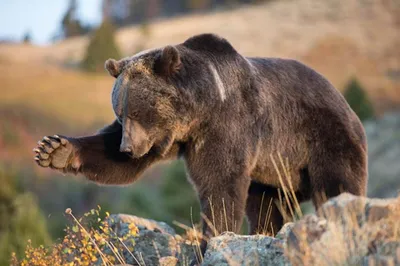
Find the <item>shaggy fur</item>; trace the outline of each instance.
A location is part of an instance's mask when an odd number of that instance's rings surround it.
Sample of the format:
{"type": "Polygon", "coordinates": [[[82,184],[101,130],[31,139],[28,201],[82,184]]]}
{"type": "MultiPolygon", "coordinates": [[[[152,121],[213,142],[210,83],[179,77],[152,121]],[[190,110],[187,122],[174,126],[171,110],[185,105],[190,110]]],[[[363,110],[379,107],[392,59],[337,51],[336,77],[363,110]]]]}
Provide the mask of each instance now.
{"type": "MultiPolygon", "coordinates": [[[[365,196],[367,181],[367,147],[365,133],[360,121],[339,92],[322,76],[308,67],[296,61],[276,58],[247,58],[242,56],[224,39],[210,33],[193,37],[178,45],[147,51],[119,61],[111,59],[106,62],[106,68],[116,79],[112,95],[113,108],[117,118],[115,122],[95,135],[78,138],[57,136],[45,137],[36,150],[38,165],[73,173],[81,173],[94,182],[106,184],[126,184],[135,181],[143,171],[156,162],[181,157],[185,160],[190,180],[197,191],[203,213],[215,228],[210,227],[208,222],[203,222],[203,234],[209,236],[227,230],[238,231],[245,213],[249,219],[251,233],[257,233],[260,229],[259,221],[264,221],[268,207],[272,208],[271,225],[266,228],[277,233],[284,220],[275,203],[278,198],[278,190],[281,186],[271,159],[271,154],[277,159],[278,153],[289,160],[291,181],[297,196],[302,200],[311,199],[317,208],[324,202],[322,193],[329,199],[343,191],[365,196]]],[[[202,245],[203,252],[206,246],[205,240],[202,245]]]]}

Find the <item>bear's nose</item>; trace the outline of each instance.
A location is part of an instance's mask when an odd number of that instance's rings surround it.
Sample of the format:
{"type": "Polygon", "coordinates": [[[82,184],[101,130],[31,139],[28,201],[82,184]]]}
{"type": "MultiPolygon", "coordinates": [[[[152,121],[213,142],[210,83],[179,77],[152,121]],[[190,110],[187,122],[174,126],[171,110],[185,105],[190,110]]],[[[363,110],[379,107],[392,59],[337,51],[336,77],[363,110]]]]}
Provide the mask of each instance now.
{"type": "Polygon", "coordinates": [[[121,145],[120,150],[120,152],[129,154],[130,156],[132,153],[132,147],[128,145],[121,145]]]}

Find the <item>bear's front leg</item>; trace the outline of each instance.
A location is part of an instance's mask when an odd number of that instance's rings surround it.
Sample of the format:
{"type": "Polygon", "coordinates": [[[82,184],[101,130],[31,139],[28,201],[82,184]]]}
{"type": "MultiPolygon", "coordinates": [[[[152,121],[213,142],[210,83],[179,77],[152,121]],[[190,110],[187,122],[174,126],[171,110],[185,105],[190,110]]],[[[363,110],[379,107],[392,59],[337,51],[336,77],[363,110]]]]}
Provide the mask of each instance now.
{"type": "Polygon", "coordinates": [[[101,183],[120,183],[120,178],[116,175],[125,170],[132,170],[133,166],[127,155],[119,152],[119,148],[122,136],[122,127],[116,120],[113,123],[100,130],[97,134],[90,136],[85,136],[76,138],[60,136],[56,135],[52,136],[47,136],[38,142],[38,147],[33,150],[36,154],[35,159],[38,165],[44,167],[49,167],[67,173],[82,173],[90,180],[101,183]]]}
{"type": "Polygon", "coordinates": [[[133,182],[149,167],[153,164],[161,160],[166,160],[178,157],[179,145],[174,143],[166,154],[162,156],[152,149],[149,153],[139,158],[132,158],[124,153],[120,152],[120,148],[122,135],[122,127],[116,120],[114,123],[101,130],[98,134],[76,138],[57,136],[51,136],[45,137],[39,142],[39,146],[33,151],[36,153],[35,161],[42,167],[48,167],[62,171],[66,173],[81,173],[86,176],[89,180],[99,183],[106,184],[127,184],[133,182]]]}
{"type": "Polygon", "coordinates": [[[190,155],[186,158],[191,180],[197,190],[200,201],[202,216],[202,229],[203,237],[200,248],[203,256],[207,247],[207,241],[212,237],[226,231],[231,231],[237,233],[240,231],[244,216],[248,191],[250,184],[250,178],[247,174],[244,156],[230,152],[224,155],[222,149],[204,149],[204,153],[200,151],[192,157],[190,155]]]}

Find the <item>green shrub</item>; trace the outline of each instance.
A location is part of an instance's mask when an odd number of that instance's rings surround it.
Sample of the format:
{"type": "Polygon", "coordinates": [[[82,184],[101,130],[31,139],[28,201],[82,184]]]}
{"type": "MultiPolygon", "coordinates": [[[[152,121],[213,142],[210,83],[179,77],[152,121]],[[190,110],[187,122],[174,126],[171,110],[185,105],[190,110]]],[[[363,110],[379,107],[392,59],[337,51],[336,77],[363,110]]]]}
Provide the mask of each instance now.
{"type": "MultiPolygon", "coordinates": [[[[142,182],[134,183],[128,193],[121,203],[122,208],[117,209],[119,212],[128,213],[136,216],[153,219],[165,222],[172,225],[174,221],[184,224],[188,226],[192,226],[192,219],[196,225],[200,219],[200,208],[196,193],[192,185],[188,182],[183,161],[174,161],[165,167],[165,174],[161,177],[162,183],[158,186],[142,182]]],[[[175,227],[177,232],[181,233],[185,232],[179,227],[175,227]]],[[[117,211],[114,207],[113,212],[117,211]]]]}
{"type": "Polygon", "coordinates": [[[120,52],[114,38],[115,29],[111,22],[107,20],[104,20],[98,29],[96,29],[91,37],[89,44],[87,48],[86,53],[82,62],[82,66],[85,70],[93,72],[104,72],[104,64],[107,59],[112,58],[118,59],[121,58],[120,52]]]}
{"type": "Polygon", "coordinates": [[[1,122],[0,123],[0,138],[6,146],[7,147],[17,147],[20,142],[20,140],[18,132],[15,127],[16,126],[13,126],[11,122],[5,119],[1,122]]]}
{"type": "Polygon", "coordinates": [[[365,91],[359,82],[356,78],[352,78],[347,85],[344,94],[345,99],[346,99],[350,106],[358,116],[361,121],[365,121],[374,117],[374,110],[372,105],[365,91]]]}
{"type": "Polygon", "coordinates": [[[17,183],[17,176],[13,173],[6,172],[5,169],[0,168],[0,248],[0,265],[9,265],[9,261],[13,251],[19,257],[23,255],[27,241],[30,240],[32,246],[37,246],[50,243],[50,238],[46,228],[46,222],[37,205],[35,197],[30,193],[19,191],[17,183]]]}

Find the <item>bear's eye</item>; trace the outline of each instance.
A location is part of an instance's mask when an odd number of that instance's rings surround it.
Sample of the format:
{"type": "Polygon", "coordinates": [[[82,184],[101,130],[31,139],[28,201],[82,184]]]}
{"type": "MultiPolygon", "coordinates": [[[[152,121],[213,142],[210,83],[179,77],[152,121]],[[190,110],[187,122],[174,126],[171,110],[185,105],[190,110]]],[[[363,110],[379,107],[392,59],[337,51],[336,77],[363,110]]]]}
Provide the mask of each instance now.
{"type": "Polygon", "coordinates": [[[132,111],[129,116],[129,118],[133,119],[138,117],[139,113],[138,111],[132,111]]]}
{"type": "Polygon", "coordinates": [[[141,72],[135,69],[132,69],[129,73],[130,78],[133,78],[137,77],[141,75],[141,72]]]}

